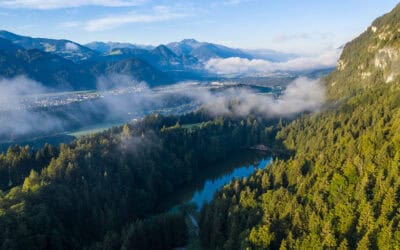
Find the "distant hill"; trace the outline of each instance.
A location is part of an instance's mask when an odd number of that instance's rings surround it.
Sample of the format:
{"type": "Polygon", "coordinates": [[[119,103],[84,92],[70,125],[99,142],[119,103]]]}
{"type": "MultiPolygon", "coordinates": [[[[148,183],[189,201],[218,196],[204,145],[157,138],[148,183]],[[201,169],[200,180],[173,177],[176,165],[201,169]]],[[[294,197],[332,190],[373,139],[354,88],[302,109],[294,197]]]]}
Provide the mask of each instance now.
{"type": "MultiPolygon", "coordinates": [[[[205,42],[200,42],[194,39],[185,39],[181,41],[169,43],[165,45],[170,50],[179,57],[191,58],[195,58],[199,61],[204,62],[212,58],[222,58],[237,57],[249,59],[262,59],[272,61],[284,61],[299,56],[294,54],[278,52],[273,50],[247,50],[231,48],[223,45],[205,42]]],[[[128,43],[108,42],[109,43],[99,42],[92,42],[84,45],[89,48],[105,55],[109,54],[120,49],[140,49],[149,51],[158,48],[150,45],[140,45],[128,43]]]]}
{"type": "Polygon", "coordinates": [[[102,57],[102,60],[112,61],[130,58],[137,58],[145,61],[154,66],[160,70],[165,71],[174,71],[178,70],[183,71],[192,71],[201,70],[202,67],[196,57],[183,55],[179,56],[167,47],[163,45],[161,45],[151,50],[147,50],[138,48],[123,48],[115,49],[110,52],[102,57]]]}
{"type": "Polygon", "coordinates": [[[145,81],[149,86],[153,86],[173,83],[174,81],[173,77],[168,74],[161,71],[155,68],[150,64],[143,60],[136,58],[129,58],[121,60],[113,61],[108,61],[92,63],[87,63],[90,73],[94,76],[98,76],[102,75],[107,76],[120,75],[129,76],[137,80],[141,81],[145,81]]]}
{"type": "Polygon", "coordinates": [[[1,62],[0,77],[12,77],[22,74],[42,83],[47,86],[56,89],[79,89],[92,89],[96,87],[96,79],[101,76],[112,74],[125,74],[139,81],[145,81],[151,86],[185,80],[198,80],[217,76],[207,70],[205,66],[207,61],[213,58],[227,58],[236,57],[250,59],[261,59],[276,62],[282,62],[296,57],[298,55],[282,53],[270,50],[243,50],[206,42],[200,42],[194,39],[185,39],[181,41],[155,47],[150,45],[141,45],[128,43],[110,42],[93,42],[83,45],[70,40],[60,39],[37,38],[19,35],[3,30],[0,34],[0,54],[1,62]]]}
{"type": "Polygon", "coordinates": [[[206,61],[212,58],[221,58],[238,57],[250,59],[254,57],[246,53],[239,49],[234,49],[221,45],[211,43],[203,42],[199,42],[193,39],[184,39],[184,40],[167,44],[166,46],[178,55],[192,56],[196,58],[201,61],[206,61]]]}
{"type": "Polygon", "coordinates": [[[69,60],[76,62],[89,59],[97,56],[97,52],[70,40],[62,40],[42,38],[35,38],[24,36],[18,35],[4,30],[0,32],[0,38],[6,39],[11,41],[15,44],[19,46],[28,50],[33,49],[37,49],[41,51],[46,52],[57,55],[69,60]]]}
{"type": "Polygon", "coordinates": [[[44,52],[38,49],[26,49],[16,45],[12,42],[8,40],[0,38],[0,77],[9,78],[24,75],[41,83],[47,87],[52,89],[65,90],[74,90],[95,89],[98,76],[121,74],[128,75],[139,81],[145,81],[152,85],[171,83],[172,79],[167,74],[163,73],[141,59],[134,58],[111,62],[95,61],[89,61],[79,64],[52,53],[44,52]]]}
{"type": "Polygon", "coordinates": [[[47,87],[55,89],[89,89],[95,87],[95,77],[85,69],[77,65],[73,62],[65,59],[59,56],[36,49],[32,49],[28,50],[18,46],[8,40],[2,39],[0,38],[0,77],[10,78],[22,75],[28,76],[28,77],[40,82],[47,87]]]}
{"type": "Polygon", "coordinates": [[[105,54],[109,53],[115,49],[121,49],[125,48],[130,49],[143,49],[150,50],[155,48],[154,46],[148,45],[141,45],[128,43],[110,42],[105,43],[103,42],[93,42],[89,43],[84,45],[84,46],[100,53],[105,54]]]}

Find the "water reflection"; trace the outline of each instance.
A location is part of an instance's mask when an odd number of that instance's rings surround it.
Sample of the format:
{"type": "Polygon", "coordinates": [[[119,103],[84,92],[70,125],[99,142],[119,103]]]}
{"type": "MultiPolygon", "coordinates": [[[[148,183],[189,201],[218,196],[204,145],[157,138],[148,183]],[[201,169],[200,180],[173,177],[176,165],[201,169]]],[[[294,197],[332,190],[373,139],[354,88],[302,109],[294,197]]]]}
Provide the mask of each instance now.
{"type": "Polygon", "coordinates": [[[214,180],[206,180],[203,189],[194,193],[193,197],[190,201],[190,203],[196,204],[197,207],[200,208],[207,202],[211,201],[215,192],[219,190],[234,179],[236,179],[250,176],[253,173],[258,169],[263,169],[272,162],[272,158],[268,158],[266,159],[262,159],[258,165],[252,165],[239,167],[235,169],[232,173],[229,173],[214,180]]]}
{"type": "Polygon", "coordinates": [[[195,204],[199,210],[206,203],[211,201],[215,192],[219,190],[234,179],[248,177],[258,169],[262,169],[272,163],[272,158],[264,153],[255,152],[255,151],[244,150],[244,151],[235,153],[223,162],[222,163],[207,167],[191,184],[183,187],[165,199],[160,205],[158,211],[174,210],[178,208],[179,205],[187,203],[195,204]]]}

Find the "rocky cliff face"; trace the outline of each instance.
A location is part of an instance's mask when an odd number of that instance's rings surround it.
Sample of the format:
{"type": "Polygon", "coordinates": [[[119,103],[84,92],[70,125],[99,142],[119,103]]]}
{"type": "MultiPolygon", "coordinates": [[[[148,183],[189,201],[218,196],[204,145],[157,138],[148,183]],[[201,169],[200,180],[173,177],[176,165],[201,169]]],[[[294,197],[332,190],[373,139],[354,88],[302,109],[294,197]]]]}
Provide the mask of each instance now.
{"type": "Polygon", "coordinates": [[[375,20],[367,30],[358,37],[346,45],[340,58],[337,65],[337,69],[327,78],[327,84],[329,96],[333,98],[345,97],[350,96],[362,89],[374,87],[384,84],[397,84],[400,77],[400,4],[389,13],[375,20]]]}

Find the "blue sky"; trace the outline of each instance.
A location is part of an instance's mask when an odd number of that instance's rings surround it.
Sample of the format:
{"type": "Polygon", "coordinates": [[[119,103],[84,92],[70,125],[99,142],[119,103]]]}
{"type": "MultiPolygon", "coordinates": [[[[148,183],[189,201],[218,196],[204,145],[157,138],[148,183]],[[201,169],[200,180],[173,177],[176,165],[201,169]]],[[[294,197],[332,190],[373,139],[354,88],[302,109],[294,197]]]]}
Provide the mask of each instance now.
{"type": "Polygon", "coordinates": [[[179,0],[173,1],[153,0],[0,0],[0,28],[16,33],[38,37],[64,38],[84,43],[96,40],[103,41],[116,41],[156,45],[193,37],[198,40],[219,43],[238,48],[261,48],[300,53],[317,53],[343,44],[365,30],[375,18],[391,10],[398,2],[393,0],[213,0],[179,0]]]}

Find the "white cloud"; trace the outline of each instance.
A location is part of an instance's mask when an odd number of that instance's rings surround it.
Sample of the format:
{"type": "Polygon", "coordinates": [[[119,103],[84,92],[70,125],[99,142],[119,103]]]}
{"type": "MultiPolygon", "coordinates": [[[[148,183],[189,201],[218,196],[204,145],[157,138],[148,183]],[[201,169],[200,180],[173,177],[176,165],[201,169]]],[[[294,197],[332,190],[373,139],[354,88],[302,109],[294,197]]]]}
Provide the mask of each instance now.
{"type": "Polygon", "coordinates": [[[319,109],[323,104],[325,100],[325,89],[323,84],[319,81],[301,77],[291,82],[283,92],[281,96],[277,99],[269,95],[261,95],[251,91],[239,88],[226,89],[221,92],[214,92],[207,89],[199,89],[195,91],[187,90],[186,94],[199,102],[207,110],[214,115],[228,114],[243,117],[253,113],[267,117],[280,116],[291,116],[297,113],[307,111],[314,111],[319,109]],[[232,100],[236,101],[236,105],[232,105],[232,100]]]}
{"type": "Polygon", "coordinates": [[[235,75],[252,74],[269,74],[278,71],[301,71],[322,68],[334,67],[340,54],[340,50],[334,49],[325,52],[317,56],[307,56],[299,57],[283,62],[275,62],[259,59],[251,59],[253,60],[235,57],[223,59],[221,58],[212,58],[206,63],[205,68],[209,71],[218,74],[231,74],[235,75]]]}
{"type": "Polygon", "coordinates": [[[41,9],[49,9],[70,8],[84,6],[98,6],[115,7],[119,7],[136,6],[144,3],[147,0],[0,0],[0,7],[11,8],[18,8],[41,9]]]}
{"type": "Polygon", "coordinates": [[[79,46],[78,45],[74,43],[69,42],[65,44],[65,49],[71,51],[75,51],[79,50],[79,46]]]}
{"type": "Polygon", "coordinates": [[[169,7],[163,6],[155,6],[152,13],[142,14],[137,13],[133,12],[127,14],[111,16],[97,19],[93,19],[88,21],[84,23],[84,29],[88,31],[96,31],[110,29],[118,27],[123,25],[137,23],[149,23],[158,22],[176,19],[184,17],[188,15],[188,14],[179,13],[171,10],[169,7]]]}
{"type": "Polygon", "coordinates": [[[49,90],[44,87],[39,83],[22,76],[11,79],[0,79],[0,125],[1,123],[0,132],[0,140],[7,139],[24,134],[28,134],[32,132],[45,132],[52,129],[61,128],[61,121],[51,115],[44,112],[40,112],[35,110],[30,110],[26,108],[24,100],[29,96],[45,93],[49,90]],[[12,111],[8,111],[11,107],[12,111]]]}

